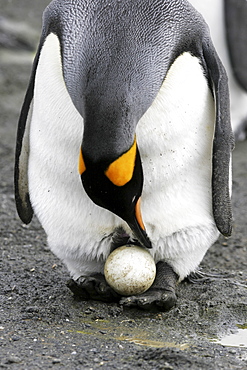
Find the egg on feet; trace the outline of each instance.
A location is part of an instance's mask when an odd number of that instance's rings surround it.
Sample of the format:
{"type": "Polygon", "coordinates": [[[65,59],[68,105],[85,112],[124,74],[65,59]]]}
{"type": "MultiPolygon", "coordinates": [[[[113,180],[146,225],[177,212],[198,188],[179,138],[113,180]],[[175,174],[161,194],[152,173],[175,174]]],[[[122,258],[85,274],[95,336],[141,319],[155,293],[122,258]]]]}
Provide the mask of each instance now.
{"type": "Polygon", "coordinates": [[[153,258],[148,251],[141,247],[133,245],[127,245],[115,249],[109,256],[106,261],[104,269],[105,278],[111,288],[121,295],[126,296],[134,295],[143,293],[149,289],[153,283],[156,275],[156,266],[153,258]]]}

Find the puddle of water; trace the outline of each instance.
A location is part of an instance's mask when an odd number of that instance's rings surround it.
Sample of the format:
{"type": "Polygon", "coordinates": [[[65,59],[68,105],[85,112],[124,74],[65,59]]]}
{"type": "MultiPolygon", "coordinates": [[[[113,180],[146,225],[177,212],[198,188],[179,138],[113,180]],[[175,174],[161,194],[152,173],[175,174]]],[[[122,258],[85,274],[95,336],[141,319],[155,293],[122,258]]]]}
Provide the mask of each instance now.
{"type": "Polygon", "coordinates": [[[88,327],[84,328],[84,330],[76,330],[77,334],[98,336],[102,337],[102,333],[104,334],[104,338],[114,339],[118,341],[124,341],[136,344],[142,346],[150,347],[155,348],[177,348],[181,350],[185,350],[191,346],[187,343],[168,342],[158,339],[151,330],[146,330],[139,327],[129,327],[127,321],[127,327],[124,322],[116,324],[110,321],[98,319],[94,321],[90,320],[84,320],[84,323],[88,323],[88,327]]]}
{"type": "Polygon", "coordinates": [[[124,337],[115,338],[118,340],[125,341],[126,341],[137,344],[143,346],[151,347],[156,348],[177,348],[181,350],[185,350],[185,349],[189,348],[189,344],[186,343],[182,344],[178,344],[174,342],[165,342],[152,340],[137,338],[131,337],[133,338],[124,337]]]}
{"type": "MultiPolygon", "coordinates": [[[[243,348],[247,348],[247,333],[246,326],[245,324],[244,328],[240,328],[237,333],[231,334],[224,337],[219,341],[217,341],[215,342],[224,346],[235,347],[243,348]]],[[[238,327],[244,327],[240,325],[239,325],[238,327]]]]}
{"type": "Polygon", "coordinates": [[[247,323],[243,324],[239,324],[236,326],[240,329],[247,329],[247,323]]]}

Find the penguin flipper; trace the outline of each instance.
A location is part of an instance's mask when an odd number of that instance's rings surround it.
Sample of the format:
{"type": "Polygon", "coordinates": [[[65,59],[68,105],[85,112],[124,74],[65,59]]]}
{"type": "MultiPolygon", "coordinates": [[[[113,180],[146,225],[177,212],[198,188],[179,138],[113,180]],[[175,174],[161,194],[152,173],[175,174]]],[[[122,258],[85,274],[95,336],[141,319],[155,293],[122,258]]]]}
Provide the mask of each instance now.
{"type": "Polygon", "coordinates": [[[33,68],[28,88],[26,93],[19,120],[18,124],[17,133],[16,143],[15,160],[14,181],[15,189],[15,198],[17,211],[20,218],[26,225],[32,221],[33,211],[29,196],[28,181],[28,169],[29,147],[29,136],[30,128],[32,117],[33,97],[33,93],[35,80],[35,75],[39,57],[40,51],[40,47],[34,61],[33,68]]]}
{"type": "Polygon", "coordinates": [[[236,0],[225,0],[224,4],[225,8],[225,13],[226,35],[227,40],[230,59],[232,66],[234,74],[238,82],[245,91],[247,91],[247,25],[247,4],[246,0],[238,0],[236,3],[236,0]]]}
{"type": "Polygon", "coordinates": [[[232,212],[230,191],[231,187],[231,152],[234,147],[234,140],[230,120],[230,109],[228,85],[227,76],[224,68],[212,44],[208,40],[203,46],[204,57],[206,64],[206,66],[214,96],[216,111],[216,115],[215,130],[213,142],[212,184],[213,213],[217,228],[224,236],[230,236],[232,231],[232,212]]]}

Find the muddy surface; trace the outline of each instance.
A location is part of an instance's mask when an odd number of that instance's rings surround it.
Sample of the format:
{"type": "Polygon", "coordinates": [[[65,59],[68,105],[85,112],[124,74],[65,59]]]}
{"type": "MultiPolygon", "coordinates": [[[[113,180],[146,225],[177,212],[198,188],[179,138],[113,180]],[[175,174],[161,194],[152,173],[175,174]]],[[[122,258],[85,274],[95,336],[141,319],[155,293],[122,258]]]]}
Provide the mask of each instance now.
{"type": "Polygon", "coordinates": [[[69,277],[66,269],[51,253],[47,247],[44,233],[36,219],[28,227],[23,225],[16,215],[13,192],[13,172],[15,137],[17,120],[30,72],[33,53],[38,39],[42,10],[49,1],[31,0],[0,0],[0,167],[1,171],[0,190],[1,205],[0,218],[0,360],[0,368],[23,369],[55,368],[86,369],[170,369],[247,369],[247,230],[246,225],[247,203],[247,142],[238,143],[234,152],[234,172],[233,201],[235,222],[233,236],[229,239],[221,238],[209,251],[202,264],[202,271],[227,273],[229,276],[197,284],[182,283],[178,290],[179,297],[176,307],[167,313],[155,313],[145,312],[134,309],[124,309],[116,304],[107,304],[91,301],[84,302],[75,300],[65,284],[69,277]],[[221,338],[232,333],[236,333],[240,329],[242,337],[233,347],[217,343],[221,338]]]}

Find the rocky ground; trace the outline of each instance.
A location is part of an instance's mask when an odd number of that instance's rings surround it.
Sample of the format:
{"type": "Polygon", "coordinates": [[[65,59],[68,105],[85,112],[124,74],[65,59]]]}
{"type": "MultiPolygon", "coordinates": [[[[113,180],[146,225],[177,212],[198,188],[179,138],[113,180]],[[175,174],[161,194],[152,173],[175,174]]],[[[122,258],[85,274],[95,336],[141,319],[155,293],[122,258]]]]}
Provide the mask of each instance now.
{"type": "Polygon", "coordinates": [[[75,300],[65,284],[69,277],[65,268],[51,253],[46,245],[46,238],[37,220],[27,227],[23,225],[16,215],[13,192],[13,171],[16,125],[18,116],[30,73],[32,57],[39,35],[41,13],[48,1],[30,0],[0,0],[0,169],[1,173],[0,188],[1,207],[0,216],[0,278],[0,368],[23,369],[65,368],[76,369],[155,369],[247,369],[247,233],[246,224],[247,202],[247,142],[238,143],[234,152],[233,162],[234,168],[233,201],[235,219],[233,236],[227,240],[223,237],[210,249],[202,264],[203,271],[228,273],[228,277],[207,281],[201,284],[182,283],[178,290],[179,297],[176,307],[167,313],[155,313],[145,312],[134,309],[124,309],[116,304],[107,304],[91,301],[84,302],[75,300]],[[232,347],[223,345],[217,342],[224,336],[238,331],[242,328],[243,338],[232,347]]]}

